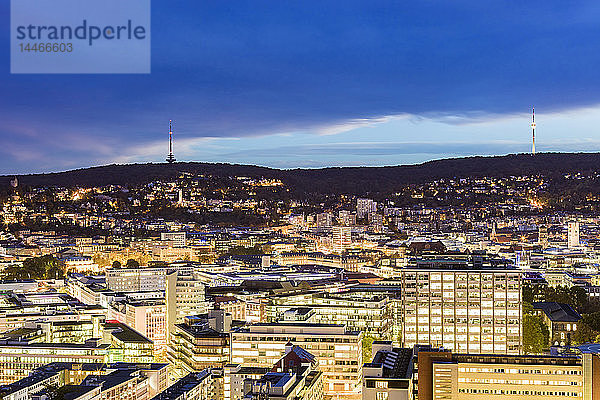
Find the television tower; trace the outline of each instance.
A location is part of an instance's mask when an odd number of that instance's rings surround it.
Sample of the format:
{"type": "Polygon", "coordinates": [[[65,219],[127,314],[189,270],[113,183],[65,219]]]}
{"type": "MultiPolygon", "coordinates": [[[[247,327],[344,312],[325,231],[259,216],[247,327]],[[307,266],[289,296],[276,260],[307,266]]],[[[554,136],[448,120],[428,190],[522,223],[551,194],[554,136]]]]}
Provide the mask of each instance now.
{"type": "Polygon", "coordinates": [[[166,159],[167,162],[170,163],[174,163],[176,160],[173,154],[172,132],[172,120],[170,120],[169,137],[169,153],[166,159]]]}
{"type": "Polygon", "coordinates": [[[532,107],[532,121],[531,125],[532,131],[532,155],[535,155],[536,151],[535,146],[535,130],[536,126],[535,121],[535,109],[536,108],[532,107]]]}

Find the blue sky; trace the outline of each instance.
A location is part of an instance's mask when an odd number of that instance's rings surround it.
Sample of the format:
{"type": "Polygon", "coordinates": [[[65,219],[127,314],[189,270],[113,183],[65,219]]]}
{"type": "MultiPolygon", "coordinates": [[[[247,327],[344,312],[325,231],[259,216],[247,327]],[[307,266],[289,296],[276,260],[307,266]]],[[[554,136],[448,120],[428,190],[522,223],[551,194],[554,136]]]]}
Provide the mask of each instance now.
{"type": "Polygon", "coordinates": [[[169,118],[175,120],[175,155],[179,160],[247,163],[286,168],[349,165],[388,165],[419,162],[446,157],[527,152],[530,148],[529,111],[536,104],[539,151],[600,151],[600,3],[596,1],[563,2],[559,1],[367,1],[152,1],[152,73],[148,75],[11,75],[9,71],[9,1],[0,2],[0,14],[6,23],[0,31],[0,174],[53,171],[110,163],[162,161],[166,156],[169,118]]]}

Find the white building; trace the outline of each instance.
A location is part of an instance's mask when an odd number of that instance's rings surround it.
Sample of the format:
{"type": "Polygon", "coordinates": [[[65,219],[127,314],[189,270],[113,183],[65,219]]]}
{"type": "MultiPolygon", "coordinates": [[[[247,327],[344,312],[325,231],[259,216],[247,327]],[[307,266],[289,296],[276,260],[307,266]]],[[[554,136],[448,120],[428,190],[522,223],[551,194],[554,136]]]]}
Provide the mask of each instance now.
{"type": "Polygon", "coordinates": [[[161,241],[168,241],[172,242],[172,246],[175,247],[185,247],[187,243],[186,238],[186,232],[162,232],[161,235],[161,241]]]}
{"type": "Polygon", "coordinates": [[[232,332],[231,349],[231,363],[240,364],[244,367],[271,367],[285,354],[287,342],[301,347],[313,354],[318,359],[320,368],[323,374],[324,398],[329,399],[346,399],[359,400],[362,396],[362,348],[363,332],[348,332],[343,325],[281,322],[277,323],[260,323],[232,332]]]}
{"type": "Polygon", "coordinates": [[[175,324],[183,323],[186,316],[191,316],[207,313],[207,304],[205,300],[205,287],[197,274],[193,273],[179,272],[176,270],[171,272],[167,275],[165,296],[166,300],[167,326],[168,327],[167,338],[168,340],[169,333],[174,331],[175,324]]]}
{"type": "Polygon", "coordinates": [[[352,236],[351,227],[347,226],[334,226],[332,235],[333,237],[332,244],[332,248],[333,252],[340,254],[352,246],[352,236]]]}
{"type": "Polygon", "coordinates": [[[401,300],[402,347],[412,347],[417,344],[430,345],[464,353],[520,354],[522,347],[522,322],[521,273],[517,270],[499,266],[493,266],[476,256],[446,257],[442,255],[399,270],[403,296],[401,300]]]}
{"type": "Polygon", "coordinates": [[[367,214],[374,213],[377,211],[377,202],[373,201],[372,199],[362,198],[358,198],[357,201],[357,218],[364,218],[369,215],[367,214]]]}
{"type": "Polygon", "coordinates": [[[580,246],[580,231],[579,222],[577,221],[572,221],[568,222],[568,248],[575,248],[580,246]]]}

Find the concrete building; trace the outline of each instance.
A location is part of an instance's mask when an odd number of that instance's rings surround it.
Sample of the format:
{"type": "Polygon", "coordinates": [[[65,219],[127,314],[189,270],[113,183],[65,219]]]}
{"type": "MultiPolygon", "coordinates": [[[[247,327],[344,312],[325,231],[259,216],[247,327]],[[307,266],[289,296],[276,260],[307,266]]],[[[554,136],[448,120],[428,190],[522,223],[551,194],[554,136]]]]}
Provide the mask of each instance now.
{"type": "Polygon", "coordinates": [[[154,343],[154,348],[155,356],[162,356],[166,350],[167,340],[167,328],[166,305],[164,300],[139,300],[127,299],[127,300],[116,302],[112,304],[108,311],[108,320],[115,320],[125,324],[137,331],[149,339],[154,343]]]}
{"type": "Polygon", "coordinates": [[[33,323],[29,326],[3,333],[0,339],[0,384],[9,384],[25,377],[33,370],[44,365],[55,362],[70,362],[79,364],[96,363],[110,363],[124,361],[129,361],[143,363],[149,363],[153,362],[152,342],[124,324],[116,323],[107,323],[102,325],[102,331],[98,333],[91,327],[85,332],[81,330],[81,323],[68,321],[63,323],[41,322],[33,323]],[[77,335],[70,334],[77,331],[77,335]]]}
{"type": "Polygon", "coordinates": [[[325,230],[331,227],[333,222],[333,215],[330,213],[327,212],[323,213],[317,214],[316,221],[317,228],[320,229],[325,230]]]}
{"type": "Polygon", "coordinates": [[[363,198],[357,198],[357,208],[356,206],[357,213],[357,218],[362,219],[367,217],[371,213],[375,213],[377,210],[377,203],[371,199],[363,198]]]}
{"type": "Polygon", "coordinates": [[[186,317],[184,322],[174,326],[167,354],[167,358],[174,368],[176,376],[182,377],[191,372],[198,372],[207,368],[221,368],[230,361],[230,342],[231,316],[221,310],[210,310],[207,315],[186,317]]]}
{"type": "Polygon", "coordinates": [[[192,272],[174,270],[168,273],[166,279],[165,298],[166,306],[167,328],[167,341],[168,343],[170,333],[174,331],[174,325],[184,323],[185,317],[207,313],[207,304],[205,298],[205,287],[196,273],[192,272]]]}
{"type": "Polygon", "coordinates": [[[319,363],[313,355],[300,347],[289,343],[286,347],[286,354],[275,364],[271,370],[258,379],[246,379],[244,382],[244,399],[249,400],[261,400],[267,398],[271,400],[323,400],[323,386],[322,373],[319,369],[319,363]]]}
{"type": "Polygon", "coordinates": [[[199,372],[190,373],[184,377],[180,379],[174,384],[164,391],[152,398],[151,400],[200,400],[213,399],[217,398],[216,387],[213,374],[211,373],[210,369],[206,369],[199,372]]]}
{"type": "Polygon", "coordinates": [[[168,364],[142,364],[128,363],[98,364],[94,363],[84,364],[65,362],[55,362],[37,368],[27,377],[13,383],[0,388],[0,398],[7,400],[44,399],[54,398],[56,389],[62,391],[63,398],[74,400],[110,400],[133,399],[147,400],[167,388],[168,364]]]}
{"type": "Polygon", "coordinates": [[[231,362],[246,367],[269,367],[276,363],[285,353],[286,344],[290,342],[303,348],[313,354],[319,362],[319,367],[323,373],[324,395],[327,399],[335,398],[356,400],[361,398],[362,386],[362,332],[349,332],[343,325],[321,324],[311,324],[291,322],[259,323],[231,332],[231,362]]]}
{"type": "Polygon", "coordinates": [[[107,288],[114,291],[125,292],[158,291],[165,290],[167,269],[166,267],[147,267],[131,268],[121,267],[119,268],[107,268],[106,273],[106,282],[107,288]]]}
{"type": "Polygon", "coordinates": [[[224,366],[223,373],[223,400],[240,400],[245,397],[244,382],[248,380],[256,381],[272,369],[268,367],[246,367],[239,364],[228,364],[224,366]]]}
{"type": "Polygon", "coordinates": [[[569,221],[568,224],[568,248],[575,248],[580,246],[580,226],[578,221],[569,221]]]}
{"type": "Polygon", "coordinates": [[[474,353],[520,354],[522,346],[522,321],[521,272],[509,267],[503,260],[491,258],[481,254],[471,255],[440,255],[422,256],[398,271],[403,293],[400,307],[402,330],[402,347],[411,347],[418,344],[440,347],[455,351],[474,353]]]}
{"type": "Polygon", "coordinates": [[[145,363],[152,363],[154,360],[154,345],[152,341],[143,335],[123,323],[117,322],[108,322],[103,325],[103,343],[107,343],[110,345],[107,360],[110,363],[122,362],[145,363]]]}
{"type": "Polygon", "coordinates": [[[600,399],[600,389],[598,382],[600,375],[600,358],[594,354],[584,354],[580,356],[529,356],[507,355],[465,354],[453,354],[449,351],[439,350],[428,351],[420,349],[418,353],[418,400],[471,400],[506,399],[514,400],[537,399],[553,400],[575,398],[594,400],[600,399]]]}
{"type": "Polygon", "coordinates": [[[413,349],[399,348],[394,348],[391,341],[375,341],[372,345],[373,360],[369,363],[363,364],[363,389],[362,396],[363,400],[413,400],[416,387],[416,380],[413,374],[415,368],[414,361],[413,349]]]}
{"type": "Polygon", "coordinates": [[[343,325],[350,331],[361,331],[365,334],[374,338],[384,340],[392,339],[394,327],[394,316],[392,300],[386,296],[371,293],[359,292],[333,293],[310,292],[306,293],[270,296],[264,307],[268,322],[274,322],[286,319],[316,323],[325,323],[343,325]],[[285,312],[309,308],[313,311],[308,320],[305,313],[295,318],[289,313],[287,317],[285,312]]]}
{"type": "Polygon", "coordinates": [[[334,253],[340,254],[352,246],[352,234],[351,227],[347,226],[334,226],[332,229],[332,249],[334,253]]]}
{"type": "Polygon", "coordinates": [[[161,241],[169,241],[173,247],[185,247],[187,244],[186,236],[186,232],[162,232],[161,235],[161,241]]]}

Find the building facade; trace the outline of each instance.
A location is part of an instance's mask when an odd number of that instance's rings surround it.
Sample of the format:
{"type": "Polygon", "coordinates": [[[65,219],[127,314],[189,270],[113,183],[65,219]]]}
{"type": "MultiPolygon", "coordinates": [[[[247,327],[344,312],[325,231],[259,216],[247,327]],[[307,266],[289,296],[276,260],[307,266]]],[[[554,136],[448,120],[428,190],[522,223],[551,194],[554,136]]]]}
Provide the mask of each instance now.
{"type": "Polygon", "coordinates": [[[505,399],[516,400],[535,399],[556,400],[573,398],[595,400],[600,399],[600,387],[597,382],[600,377],[600,358],[594,354],[584,354],[580,356],[519,356],[468,354],[452,354],[446,351],[436,352],[419,351],[418,360],[419,381],[418,386],[419,400],[470,400],[505,399]]]}
{"type": "Polygon", "coordinates": [[[411,347],[418,344],[440,347],[455,351],[473,353],[520,354],[522,347],[522,320],[521,273],[514,269],[491,265],[483,260],[473,259],[474,255],[457,258],[431,258],[402,269],[398,272],[402,287],[401,307],[402,347],[411,347]]]}
{"type": "Polygon", "coordinates": [[[342,325],[281,322],[279,323],[260,323],[232,332],[231,345],[231,362],[246,367],[270,367],[274,364],[285,354],[286,344],[291,343],[300,346],[314,355],[319,363],[319,367],[323,374],[324,397],[328,399],[338,398],[360,400],[362,391],[362,332],[350,332],[342,325]]]}

